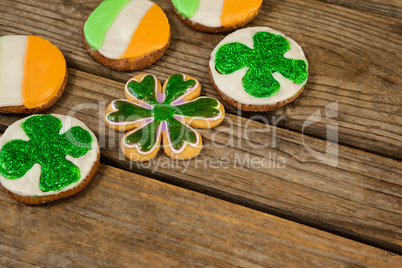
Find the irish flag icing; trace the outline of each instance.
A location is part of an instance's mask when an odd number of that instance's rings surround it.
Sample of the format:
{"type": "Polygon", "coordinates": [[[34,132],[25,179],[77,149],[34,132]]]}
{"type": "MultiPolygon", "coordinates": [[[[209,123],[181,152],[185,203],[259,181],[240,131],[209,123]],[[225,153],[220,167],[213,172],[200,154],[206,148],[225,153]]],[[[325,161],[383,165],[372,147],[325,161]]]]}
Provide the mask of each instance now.
{"type": "Polygon", "coordinates": [[[179,13],[184,17],[195,23],[210,27],[231,27],[253,16],[258,10],[262,4],[262,0],[173,0],[173,4],[179,13]]]}
{"type": "Polygon", "coordinates": [[[167,18],[165,14],[159,6],[147,0],[104,0],[93,12],[89,17],[84,26],[84,33],[86,41],[92,48],[108,58],[115,59],[134,59],[165,47],[169,41],[170,35],[170,26],[167,18]]]}
{"type": "Polygon", "coordinates": [[[12,35],[0,37],[0,107],[17,106],[23,106],[29,109],[41,107],[55,97],[63,83],[66,73],[66,61],[59,49],[48,41],[40,37],[31,35],[27,36],[12,35]]]}

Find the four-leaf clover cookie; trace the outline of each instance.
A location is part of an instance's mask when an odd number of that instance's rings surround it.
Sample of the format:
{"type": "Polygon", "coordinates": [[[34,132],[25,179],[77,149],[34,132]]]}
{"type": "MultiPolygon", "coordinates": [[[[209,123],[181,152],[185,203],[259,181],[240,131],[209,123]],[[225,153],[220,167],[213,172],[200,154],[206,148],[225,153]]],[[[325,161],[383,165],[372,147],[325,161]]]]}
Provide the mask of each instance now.
{"type": "Polygon", "coordinates": [[[127,98],[113,101],[106,110],[105,121],[108,126],[119,131],[128,131],[121,140],[121,148],[126,157],[135,161],[148,161],[156,156],[162,142],[165,153],[173,158],[182,160],[192,158],[199,154],[202,148],[202,142],[201,135],[193,128],[211,128],[221,123],[225,113],[223,105],[216,99],[208,97],[199,97],[201,90],[201,84],[192,77],[177,73],[167,79],[163,87],[156,77],[150,74],[144,74],[136,76],[127,82],[125,88],[125,94],[127,98]]]}
{"type": "Polygon", "coordinates": [[[29,204],[37,204],[49,202],[75,194],[84,188],[92,178],[97,168],[99,161],[99,147],[95,135],[80,121],[71,117],[59,115],[34,115],[18,121],[11,125],[0,139],[0,183],[10,196],[18,201],[29,204]]]}
{"type": "Polygon", "coordinates": [[[230,104],[238,108],[248,111],[262,111],[273,110],[282,106],[292,101],[300,95],[307,81],[308,75],[308,64],[302,49],[296,42],[282,34],[267,27],[255,27],[239,30],[228,36],[219,43],[212,53],[210,63],[210,72],[211,80],[215,88],[222,98],[230,104]]]}

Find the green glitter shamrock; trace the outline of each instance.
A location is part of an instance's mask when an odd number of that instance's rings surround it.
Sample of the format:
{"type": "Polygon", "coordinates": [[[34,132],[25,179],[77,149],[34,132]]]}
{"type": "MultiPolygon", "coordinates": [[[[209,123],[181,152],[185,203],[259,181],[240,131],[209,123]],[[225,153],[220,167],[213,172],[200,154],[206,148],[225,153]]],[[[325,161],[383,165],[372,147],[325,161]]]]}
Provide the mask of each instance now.
{"type": "Polygon", "coordinates": [[[277,72],[281,74],[286,78],[297,84],[303,83],[308,77],[307,63],[303,60],[289,59],[283,56],[290,48],[290,43],[285,37],[268,32],[260,31],[253,36],[254,46],[254,50],[241,43],[237,42],[225,44],[217,50],[215,62],[217,70],[222,74],[230,74],[245,67],[250,68],[243,78],[243,86],[246,92],[252,96],[260,98],[272,96],[279,91],[280,83],[273,78],[272,73],[277,72]]]}
{"type": "Polygon", "coordinates": [[[132,130],[124,136],[121,144],[122,150],[128,158],[137,161],[146,161],[155,157],[160,147],[159,145],[163,139],[165,152],[170,156],[177,159],[188,159],[198,154],[202,146],[201,135],[191,127],[202,128],[208,128],[216,126],[224,119],[224,108],[217,99],[206,97],[200,97],[201,86],[196,79],[178,73],[169,77],[162,88],[160,83],[154,75],[146,74],[136,76],[127,82],[125,89],[125,94],[128,100],[122,99],[113,101],[109,106],[105,115],[105,121],[109,127],[122,131],[132,130]]]}
{"type": "Polygon", "coordinates": [[[66,159],[67,154],[73,157],[79,157],[85,155],[91,148],[92,138],[89,132],[78,126],[73,127],[63,134],[59,134],[62,127],[61,120],[52,115],[37,115],[29,118],[20,125],[29,138],[29,141],[19,140],[13,140],[5,144],[0,152],[0,175],[8,179],[17,179],[23,176],[37,163],[41,165],[40,189],[44,192],[58,190],[70,184],[78,181],[81,176],[79,168],[74,164],[66,159]]]}

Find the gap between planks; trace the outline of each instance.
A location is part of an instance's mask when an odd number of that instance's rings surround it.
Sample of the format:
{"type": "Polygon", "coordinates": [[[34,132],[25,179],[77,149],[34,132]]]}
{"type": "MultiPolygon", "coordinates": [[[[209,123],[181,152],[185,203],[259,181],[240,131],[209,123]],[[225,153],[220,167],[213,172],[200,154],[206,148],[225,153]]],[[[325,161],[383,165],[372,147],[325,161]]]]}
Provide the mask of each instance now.
{"type": "MultiPolygon", "coordinates": [[[[325,165],[305,151],[301,143],[300,134],[262,124],[239,117],[228,115],[227,120],[234,121],[235,137],[241,144],[232,144],[224,148],[213,148],[211,140],[214,134],[218,145],[225,143],[230,136],[228,121],[211,131],[205,130],[201,131],[206,147],[198,160],[228,158],[232,163],[229,169],[203,169],[196,165],[195,160],[183,161],[165,170],[156,162],[146,168],[132,164],[119,154],[119,138],[117,133],[104,128],[103,121],[103,108],[114,99],[124,97],[123,90],[124,84],[72,69],[69,69],[70,77],[69,84],[62,99],[48,112],[66,114],[76,105],[88,104],[91,109],[79,110],[75,116],[85,122],[103,141],[109,148],[102,149],[102,161],[124,169],[134,171],[176,185],[223,199],[311,226],[397,253],[401,254],[401,230],[400,225],[401,199],[400,195],[401,191],[400,179],[402,172],[399,162],[369,154],[342,146],[339,147],[339,166],[335,168],[325,165]],[[286,157],[287,165],[286,170],[240,168],[233,165],[233,154],[243,157],[249,155],[260,159],[266,157],[269,152],[276,153],[278,157],[286,157]],[[248,145],[244,136],[238,131],[244,131],[244,122],[249,122],[251,133],[247,136],[250,142],[267,147],[255,150],[248,145]],[[275,146],[269,144],[275,131],[278,139],[275,146]],[[184,174],[184,164],[188,164],[184,174]],[[94,113],[93,108],[100,110],[94,113]]],[[[325,142],[314,138],[305,137],[305,141],[313,149],[321,152],[325,151],[325,142]]],[[[14,115],[1,115],[3,127],[22,117],[14,115]]],[[[162,152],[157,159],[164,157],[162,152]]]]}
{"type": "MultiPolygon", "coordinates": [[[[303,124],[311,114],[319,110],[323,113],[327,104],[337,102],[339,106],[339,117],[332,120],[324,120],[305,130],[305,134],[322,139],[326,139],[326,127],[328,123],[338,124],[340,144],[368,152],[400,160],[402,153],[402,143],[399,136],[402,131],[400,84],[401,76],[395,70],[402,68],[400,59],[399,32],[401,21],[396,18],[375,15],[343,7],[347,2],[340,0],[330,0],[340,5],[329,4],[324,1],[278,0],[264,1],[261,13],[249,26],[268,26],[278,29],[294,39],[303,47],[310,62],[310,78],[305,90],[295,102],[274,112],[265,114],[269,122],[286,115],[286,119],[279,122],[279,126],[297,132],[302,132],[303,124]]],[[[71,67],[122,82],[127,81],[133,74],[115,72],[99,65],[91,60],[82,47],[80,31],[85,19],[100,1],[85,2],[72,0],[53,3],[42,1],[28,1],[1,2],[0,9],[5,12],[0,20],[1,34],[28,34],[35,33],[47,38],[60,47],[71,67]]],[[[166,12],[175,34],[166,55],[159,61],[143,71],[157,75],[159,79],[165,79],[174,72],[182,72],[198,78],[203,86],[203,95],[218,97],[209,82],[207,70],[208,59],[211,51],[224,35],[211,35],[194,32],[180,22],[173,13],[170,1],[155,0],[166,12]]],[[[389,1],[369,0],[370,5],[393,6],[389,1]]],[[[224,104],[229,113],[237,113],[233,107],[224,104]]],[[[360,0],[349,5],[354,7],[363,6],[360,0]]]]}
{"type": "Polygon", "coordinates": [[[0,198],[2,210],[7,216],[0,219],[1,223],[0,264],[6,265],[75,266],[79,265],[110,266],[130,266],[135,265],[159,267],[184,265],[231,267],[235,266],[254,267],[278,266],[283,267],[342,266],[397,267],[402,261],[401,256],[296,223],[208,196],[162,183],[146,177],[101,164],[91,183],[83,190],[74,196],[48,204],[37,206],[28,206],[12,200],[2,191],[0,198]]]}

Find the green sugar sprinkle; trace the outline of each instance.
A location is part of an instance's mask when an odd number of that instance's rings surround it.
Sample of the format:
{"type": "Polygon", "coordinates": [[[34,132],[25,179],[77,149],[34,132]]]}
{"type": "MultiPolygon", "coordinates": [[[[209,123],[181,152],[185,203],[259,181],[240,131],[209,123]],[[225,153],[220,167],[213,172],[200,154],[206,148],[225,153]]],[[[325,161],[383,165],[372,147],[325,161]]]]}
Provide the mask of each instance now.
{"type": "Polygon", "coordinates": [[[62,124],[61,120],[51,115],[37,115],[29,118],[20,125],[30,139],[29,141],[15,140],[9,142],[5,144],[0,152],[0,175],[8,179],[17,179],[23,176],[37,163],[41,165],[40,189],[45,192],[59,190],[73,183],[78,181],[81,175],[78,167],[74,164],[66,159],[67,155],[74,157],[79,157],[85,155],[91,148],[92,138],[89,132],[78,126],[73,127],[63,134],[59,134],[62,124]]]}
{"type": "Polygon", "coordinates": [[[267,32],[260,31],[254,35],[253,39],[254,43],[254,49],[251,49],[245,45],[238,42],[230,43],[226,44],[219,48],[216,54],[215,64],[218,71],[222,74],[230,74],[245,67],[250,67],[243,79],[243,87],[247,93],[255,97],[262,98],[271,96],[278,92],[280,88],[279,82],[274,79],[272,75],[274,72],[278,72],[288,79],[297,84],[302,84],[308,77],[307,63],[305,61],[296,59],[288,59],[283,56],[290,48],[290,42],[284,37],[267,32]]]}

